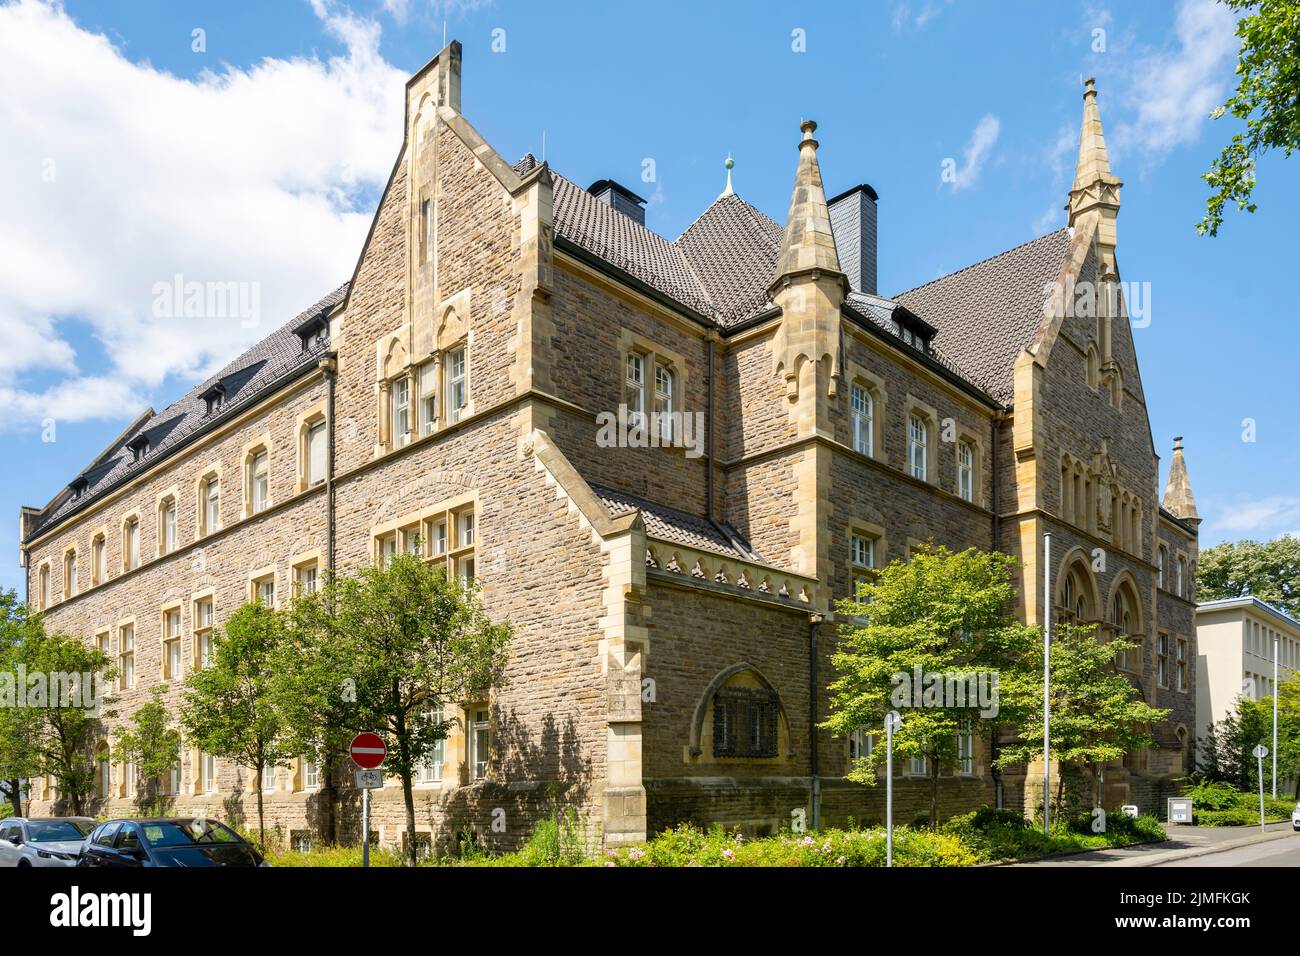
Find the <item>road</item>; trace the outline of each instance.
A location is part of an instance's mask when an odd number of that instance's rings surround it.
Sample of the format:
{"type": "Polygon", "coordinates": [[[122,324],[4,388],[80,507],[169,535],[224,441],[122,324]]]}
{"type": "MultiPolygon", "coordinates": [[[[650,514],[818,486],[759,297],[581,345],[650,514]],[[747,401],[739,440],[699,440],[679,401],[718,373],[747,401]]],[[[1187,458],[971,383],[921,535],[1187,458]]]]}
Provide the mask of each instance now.
{"type": "Polygon", "coordinates": [[[1270,841],[1181,860],[1174,860],[1154,865],[1163,867],[1300,867],[1300,833],[1293,837],[1270,841]]]}

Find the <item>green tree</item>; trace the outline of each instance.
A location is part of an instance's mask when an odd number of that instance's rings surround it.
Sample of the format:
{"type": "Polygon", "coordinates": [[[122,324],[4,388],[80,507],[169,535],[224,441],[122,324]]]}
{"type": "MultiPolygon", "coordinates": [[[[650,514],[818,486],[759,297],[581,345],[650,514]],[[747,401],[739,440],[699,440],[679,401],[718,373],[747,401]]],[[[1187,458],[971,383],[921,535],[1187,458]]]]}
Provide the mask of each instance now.
{"type": "Polygon", "coordinates": [[[1246,124],[1245,132],[1235,134],[1202,177],[1211,188],[1206,214],[1197,228],[1198,234],[1216,236],[1222,223],[1225,204],[1232,202],[1241,210],[1254,213],[1256,206],[1252,198],[1257,157],[1271,150],[1281,150],[1284,158],[1300,147],[1300,26],[1300,3],[1295,0],[1220,0],[1236,13],[1245,13],[1237,23],[1236,35],[1242,40],[1236,71],[1238,82],[1235,94],[1210,114],[1215,119],[1230,114],[1246,124]]]}
{"type": "Polygon", "coordinates": [[[1205,601],[1253,595],[1293,616],[1300,616],[1300,538],[1285,535],[1269,541],[1246,540],[1223,543],[1199,552],[1197,568],[1197,597],[1205,601]]]}
{"type": "Polygon", "coordinates": [[[1258,788],[1258,766],[1252,750],[1256,745],[1263,744],[1271,748],[1272,724],[1272,703],[1252,700],[1240,695],[1224,717],[1209,728],[1200,748],[1199,776],[1204,780],[1226,783],[1244,792],[1250,792],[1258,788]]]}
{"type": "MultiPolygon", "coordinates": [[[[107,707],[115,700],[105,692],[94,707],[86,707],[86,700],[69,702],[63,695],[47,691],[46,703],[32,703],[33,709],[40,709],[41,723],[39,732],[40,772],[52,776],[60,795],[68,802],[72,815],[84,815],[87,800],[95,790],[93,747],[103,733],[102,718],[115,716],[115,712],[107,707]]],[[[23,654],[28,674],[59,675],[61,679],[79,675],[102,690],[117,675],[112,662],[103,652],[69,635],[43,633],[43,627],[39,633],[31,635],[23,654]]]]}
{"type": "MultiPolygon", "coordinates": [[[[413,775],[438,740],[445,739],[453,723],[449,717],[433,719],[435,708],[485,697],[491,689],[504,686],[507,651],[514,632],[509,622],[492,622],[482,604],[475,584],[465,585],[413,555],[398,555],[385,567],[366,567],[353,577],[331,577],[310,601],[315,610],[300,612],[301,618],[318,622],[314,633],[301,638],[309,647],[305,654],[318,676],[308,684],[317,700],[333,696],[341,680],[353,681],[355,704],[342,710],[351,715],[355,729],[373,730],[385,738],[389,751],[384,770],[400,778],[404,796],[408,862],[414,865],[416,857],[413,775]],[[328,651],[320,648],[322,640],[334,644],[328,651]]],[[[334,711],[333,699],[325,700],[327,715],[334,711]]]]}
{"type": "Polygon", "coordinates": [[[258,601],[241,606],[227,621],[225,627],[214,631],[210,663],[187,678],[178,714],[186,739],[206,753],[233,760],[252,771],[257,800],[259,841],[265,848],[265,826],[262,776],[265,768],[285,766],[290,755],[282,744],[282,719],[276,708],[272,687],[274,675],[272,664],[286,636],[285,620],[281,615],[258,601]]]}
{"type": "Polygon", "coordinates": [[[25,655],[31,638],[41,632],[39,622],[30,616],[25,605],[18,601],[14,590],[0,592],[0,686],[15,691],[15,700],[0,700],[0,795],[8,801],[14,815],[22,816],[22,782],[40,774],[40,735],[44,717],[34,708],[18,707],[16,694],[20,663],[25,666],[25,655]]]}
{"type": "MultiPolygon", "coordinates": [[[[859,729],[880,729],[887,711],[898,708],[904,719],[894,739],[898,759],[925,757],[930,781],[929,823],[933,829],[938,820],[938,782],[941,764],[951,764],[957,755],[957,735],[963,728],[985,726],[994,740],[996,721],[1007,720],[1028,705],[1026,676],[1041,632],[1020,623],[1015,616],[1012,574],[1018,563],[1006,554],[969,549],[958,554],[941,547],[921,550],[908,562],[896,561],[880,571],[875,580],[861,585],[856,597],[838,602],[838,613],[849,623],[840,627],[838,648],[831,659],[839,675],[831,684],[830,714],[823,725],[844,737],[859,729]],[[984,674],[991,692],[991,676],[997,674],[997,713],[992,715],[969,693],[964,702],[943,701],[953,706],[936,706],[912,685],[918,669],[925,681],[951,676],[984,674]]],[[[878,747],[854,766],[847,778],[872,786],[885,760],[884,747],[878,747]]]]}
{"type": "MultiPolygon", "coordinates": [[[[1154,746],[1149,726],[1168,717],[1169,711],[1147,706],[1136,686],[1115,668],[1115,657],[1119,652],[1140,647],[1137,641],[1122,636],[1106,641],[1098,640],[1095,625],[1080,627],[1067,624],[1053,627],[1051,643],[1051,673],[1050,758],[1062,764],[1096,767],[1121,758],[1135,750],[1154,746]]],[[[997,759],[1002,768],[1043,758],[1043,715],[1040,707],[1029,709],[1018,729],[1019,742],[1004,749],[997,759]]],[[[1056,805],[1063,806],[1065,774],[1057,773],[1056,805]]],[[[1041,702],[1041,683],[1037,695],[1041,702]]]]}
{"type": "Polygon", "coordinates": [[[1280,780],[1292,779],[1295,783],[1295,799],[1300,802],[1300,673],[1293,673],[1291,677],[1281,682],[1277,687],[1278,705],[1278,775],[1280,780]]]}
{"type": "Polygon", "coordinates": [[[167,802],[162,790],[162,783],[179,761],[181,744],[181,733],[171,725],[170,713],[163,699],[166,689],[166,684],[152,688],[150,700],[135,711],[131,718],[131,726],[123,725],[118,728],[114,758],[120,762],[132,764],[145,782],[145,792],[140,803],[147,813],[158,816],[165,812],[167,802]]]}

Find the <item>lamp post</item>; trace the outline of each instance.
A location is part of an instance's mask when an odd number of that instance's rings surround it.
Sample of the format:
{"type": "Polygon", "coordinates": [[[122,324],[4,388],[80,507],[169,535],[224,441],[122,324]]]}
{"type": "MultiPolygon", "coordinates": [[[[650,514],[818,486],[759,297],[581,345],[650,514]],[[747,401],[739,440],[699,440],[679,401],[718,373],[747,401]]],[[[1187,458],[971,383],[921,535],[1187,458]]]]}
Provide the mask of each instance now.
{"type": "Polygon", "coordinates": [[[892,867],[893,827],[892,807],[893,785],[893,734],[901,723],[901,716],[897,710],[891,710],[885,715],[884,728],[886,733],[887,755],[887,782],[886,817],[887,839],[887,867],[892,867]]]}
{"type": "Polygon", "coordinates": [[[1279,637],[1275,636],[1274,645],[1273,674],[1273,718],[1272,741],[1272,797],[1276,799],[1277,795],[1277,763],[1278,741],[1278,694],[1279,637]]]}

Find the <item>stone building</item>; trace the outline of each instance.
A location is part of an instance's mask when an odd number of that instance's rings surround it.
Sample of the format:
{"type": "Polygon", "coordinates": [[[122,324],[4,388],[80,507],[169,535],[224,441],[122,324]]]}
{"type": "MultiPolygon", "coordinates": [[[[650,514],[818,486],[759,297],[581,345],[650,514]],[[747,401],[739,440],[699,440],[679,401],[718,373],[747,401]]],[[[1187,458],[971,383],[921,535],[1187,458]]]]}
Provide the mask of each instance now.
{"type": "MultiPolygon", "coordinates": [[[[173,405],[141,416],[45,507],[22,510],[22,549],[31,600],[50,626],[97,642],[124,666],[119,709],[128,715],[161,680],[174,700],[182,677],[202,664],[212,627],[254,596],[279,606],[330,566],[344,573],[410,547],[454,574],[479,580],[490,612],[517,625],[508,687],[483,700],[444,702],[458,729],[429,760],[416,792],[420,829],[438,841],[471,827],[502,846],[520,839],[557,792],[611,843],[638,839],[685,818],[772,830],[798,810],[828,823],[879,818],[883,790],[845,782],[851,748],[870,744],[809,729],[825,712],[834,604],[858,579],[924,543],[1003,549],[1023,561],[1020,611],[1030,624],[1042,621],[1042,534],[1052,531],[1058,612],[1140,636],[1143,650],[1118,663],[1151,702],[1174,711],[1155,748],[1107,774],[1108,797],[1150,808],[1184,765],[1195,693],[1157,680],[1161,640],[1195,642],[1191,588],[1197,517],[1177,495],[1159,504],[1158,466],[1115,254],[1120,181],[1110,172],[1092,83],[1087,86],[1077,178],[1067,200],[1070,226],[890,299],[877,290],[876,192],[862,184],[825,199],[814,122],[802,123],[789,211],[782,227],[727,188],[676,241],[646,229],[641,198],[609,179],[585,190],[529,155],[511,165],[461,115],[461,47],[453,42],[407,83],[405,137],[352,278],[173,405]],[[1160,584],[1173,560],[1188,568],[1181,591],[1160,584]],[[1102,291],[1092,309],[1076,308],[1075,285],[1102,291]]],[[[319,810],[319,769],[304,760],[257,781],[245,770],[190,751],[166,785],[178,811],[246,812],[262,786],[272,820],[294,834],[308,832],[319,810]]],[[[943,776],[945,810],[1032,799],[1033,774],[994,781],[983,733],[974,732],[943,776]]],[[[101,813],[127,813],[139,783],[101,755],[101,813]]],[[[378,793],[374,818],[382,840],[400,841],[401,795],[392,786],[378,793]]],[[[902,767],[900,819],[926,805],[922,767],[902,767]]],[[[37,782],[37,808],[58,799],[48,782],[37,782]]],[[[344,795],[344,823],[355,828],[355,793],[344,795]]],[[[859,175],[855,160],[839,158],[840,175],[859,175]]]]}

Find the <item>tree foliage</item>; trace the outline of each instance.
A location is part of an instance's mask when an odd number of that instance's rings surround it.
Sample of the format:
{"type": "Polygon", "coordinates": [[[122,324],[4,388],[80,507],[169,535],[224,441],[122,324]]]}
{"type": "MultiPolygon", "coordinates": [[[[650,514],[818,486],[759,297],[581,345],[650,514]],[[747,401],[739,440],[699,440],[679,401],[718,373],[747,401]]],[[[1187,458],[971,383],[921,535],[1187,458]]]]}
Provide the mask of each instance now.
{"type": "Polygon", "coordinates": [[[1197,571],[1197,595],[1203,601],[1240,597],[1252,595],[1293,616],[1300,616],[1300,538],[1285,535],[1270,541],[1243,540],[1236,542],[1226,542],[1199,552],[1197,571]]]}
{"type": "MultiPolygon", "coordinates": [[[[44,723],[42,715],[34,707],[0,706],[0,795],[9,802],[13,815],[22,815],[21,782],[36,776],[41,772],[40,733],[44,723]]],[[[32,639],[40,633],[40,623],[30,617],[25,606],[18,601],[14,590],[0,592],[0,673],[9,675],[16,681],[20,664],[24,664],[24,654],[32,639]]]]}
{"type": "MultiPolygon", "coordinates": [[[[957,733],[965,727],[988,729],[991,738],[995,721],[1013,720],[1030,705],[1025,693],[1041,631],[1021,624],[1015,617],[1012,573],[1018,562],[1005,554],[968,549],[957,554],[940,547],[919,550],[909,562],[895,561],[880,571],[875,580],[862,585],[856,597],[839,602],[838,611],[849,623],[840,627],[838,648],[831,659],[839,675],[830,685],[830,713],[823,725],[843,737],[861,728],[879,732],[887,712],[900,700],[895,689],[906,686],[917,693],[910,696],[912,704],[924,704],[919,688],[910,688],[918,671],[928,680],[961,675],[997,675],[997,713],[991,717],[969,694],[962,706],[913,706],[900,710],[903,722],[894,736],[896,759],[926,758],[930,782],[930,825],[937,823],[938,781],[941,766],[951,766],[957,755],[957,733]]],[[[848,778],[872,786],[885,761],[885,747],[877,747],[853,767],[848,778]]]]}
{"type": "Polygon", "coordinates": [[[1202,177],[1211,188],[1206,214],[1197,227],[1197,234],[1215,236],[1223,223],[1224,207],[1231,202],[1240,210],[1253,213],[1257,207],[1253,200],[1257,158],[1270,150],[1280,150],[1285,158],[1300,146],[1300,31],[1300,3],[1295,0],[1220,0],[1241,16],[1235,33],[1242,41],[1235,73],[1238,78],[1236,92],[1210,115],[1216,119],[1230,114],[1245,123],[1245,131],[1234,135],[1202,177]]]}
{"type": "Polygon", "coordinates": [[[163,794],[162,784],[180,760],[181,734],[171,723],[171,716],[164,700],[166,684],[152,688],[150,700],[131,714],[130,723],[118,727],[114,756],[119,763],[131,763],[146,786],[140,803],[148,815],[161,815],[165,812],[166,800],[163,794]]]}

